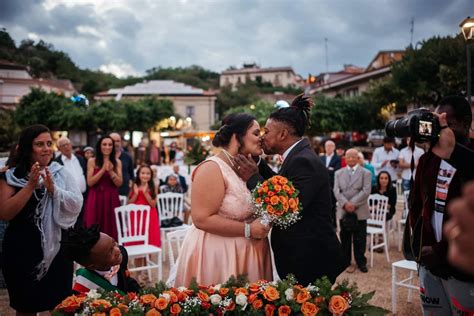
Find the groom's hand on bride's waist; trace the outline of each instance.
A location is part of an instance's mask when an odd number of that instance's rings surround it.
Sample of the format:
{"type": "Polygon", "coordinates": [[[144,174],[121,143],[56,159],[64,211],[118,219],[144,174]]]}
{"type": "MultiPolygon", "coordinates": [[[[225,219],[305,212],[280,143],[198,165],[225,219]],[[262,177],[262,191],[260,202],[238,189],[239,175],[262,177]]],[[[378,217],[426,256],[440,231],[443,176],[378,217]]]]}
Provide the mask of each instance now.
{"type": "Polygon", "coordinates": [[[255,161],[250,154],[247,156],[240,154],[238,154],[238,155],[234,157],[234,163],[235,161],[234,169],[237,173],[242,179],[242,180],[246,182],[246,181],[259,172],[257,163],[255,161]]]}

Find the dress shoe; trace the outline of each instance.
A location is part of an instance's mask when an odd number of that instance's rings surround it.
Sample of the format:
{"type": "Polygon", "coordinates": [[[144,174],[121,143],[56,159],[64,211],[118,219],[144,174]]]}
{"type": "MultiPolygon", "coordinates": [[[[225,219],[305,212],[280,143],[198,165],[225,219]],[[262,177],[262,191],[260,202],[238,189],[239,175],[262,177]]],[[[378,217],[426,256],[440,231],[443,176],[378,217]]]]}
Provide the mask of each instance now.
{"type": "Polygon", "coordinates": [[[357,268],[353,265],[350,265],[345,271],[348,273],[354,273],[356,269],[357,268]]]}
{"type": "Polygon", "coordinates": [[[359,270],[363,273],[367,273],[368,271],[368,270],[367,266],[363,266],[359,267],[359,270]]]}

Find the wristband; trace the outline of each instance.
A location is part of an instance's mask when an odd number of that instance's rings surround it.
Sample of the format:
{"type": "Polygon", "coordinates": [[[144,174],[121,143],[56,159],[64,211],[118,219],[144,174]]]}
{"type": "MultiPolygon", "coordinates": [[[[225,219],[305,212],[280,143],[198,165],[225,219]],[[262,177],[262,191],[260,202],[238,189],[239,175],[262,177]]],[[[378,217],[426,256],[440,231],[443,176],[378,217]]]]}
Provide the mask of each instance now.
{"type": "Polygon", "coordinates": [[[246,239],[250,239],[251,237],[250,224],[246,223],[244,223],[245,227],[244,225],[245,228],[244,235],[246,239]]]}

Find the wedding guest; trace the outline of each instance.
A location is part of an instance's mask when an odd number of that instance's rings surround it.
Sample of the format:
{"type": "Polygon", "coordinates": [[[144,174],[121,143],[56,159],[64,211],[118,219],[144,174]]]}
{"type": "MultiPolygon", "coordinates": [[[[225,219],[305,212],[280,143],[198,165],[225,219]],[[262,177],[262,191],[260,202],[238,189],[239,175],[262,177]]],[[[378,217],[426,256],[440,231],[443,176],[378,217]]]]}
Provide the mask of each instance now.
{"type": "MultiPolygon", "coordinates": [[[[410,180],[412,175],[411,168],[411,161],[414,156],[414,165],[413,178],[415,178],[416,172],[416,168],[418,164],[420,158],[425,152],[415,144],[414,152],[409,145],[400,151],[399,160],[399,166],[402,170],[401,179],[402,177],[402,185],[403,191],[410,191],[410,180]]],[[[406,143],[410,144],[410,138],[408,138],[406,143]]]]}
{"type": "Polygon", "coordinates": [[[104,136],[98,142],[96,148],[96,158],[92,158],[88,160],[87,169],[87,182],[89,186],[89,190],[84,211],[84,222],[87,228],[94,224],[99,224],[102,231],[117,240],[117,230],[114,209],[120,205],[118,188],[122,185],[122,168],[121,161],[116,158],[113,140],[110,136],[104,136]]]}
{"type": "Polygon", "coordinates": [[[161,151],[158,145],[156,140],[152,139],[151,142],[149,150],[149,161],[151,165],[161,165],[161,151]]]}
{"type": "Polygon", "coordinates": [[[10,305],[18,315],[33,315],[37,313],[51,310],[71,293],[73,263],[64,257],[60,250],[61,231],[74,225],[81,209],[83,198],[76,183],[64,167],[56,162],[52,162],[52,139],[49,129],[43,125],[34,125],[24,129],[20,135],[17,150],[9,170],[0,174],[0,219],[9,221],[3,242],[2,268],[8,290],[10,305]]]}
{"type": "Polygon", "coordinates": [[[165,193],[169,192],[176,193],[184,193],[184,191],[179,182],[179,180],[178,175],[174,174],[171,174],[167,176],[166,180],[166,184],[160,186],[160,193],[165,193]]]}
{"type": "MultiPolygon", "coordinates": [[[[137,171],[135,182],[130,193],[128,204],[149,205],[150,209],[149,231],[148,235],[149,239],[149,244],[161,247],[160,232],[158,213],[156,208],[157,196],[157,188],[155,187],[153,173],[152,169],[147,165],[141,165],[137,171]]],[[[132,227],[134,226],[132,222],[132,227]]]]}
{"type": "Polygon", "coordinates": [[[64,238],[61,242],[65,256],[85,267],[77,270],[75,282],[73,286],[73,291],[77,293],[87,293],[92,289],[96,290],[117,291],[123,295],[129,292],[133,292],[138,293],[140,286],[134,279],[130,277],[127,270],[128,256],[126,249],[118,245],[116,241],[106,234],[100,232],[98,225],[94,225],[89,228],[80,227],[68,230],[64,238]]]}
{"type": "Polygon", "coordinates": [[[383,146],[375,149],[373,155],[372,159],[371,164],[375,167],[376,175],[383,170],[389,172],[391,177],[392,181],[396,182],[397,178],[397,170],[400,152],[394,147],[395,143],[395,139],[390,137],[384,137],[383,142],[383,146]]]}
{"type": "Polygon", "coordinates": [[[85,158],[87,162],[89,159],[94,157],[94,151],[93,147],[87,146],[83,149],[84,158],[85,158]]]}
{"type": "Polygon", "coordinates": [[[133,162],[131,157],[128,153],[123,150],[121,136],[117,133],[111,133],[110,137],[114,140],[115,158],[121,160],[122,176],[122,180],[123,178],[122,184],[119,188],[119,195],[128,196],[130,189],[134,179],[134,171],[133,162]]]}
{"type": "Polygon", "coordinates": [[[186,193],[188,190],[188,186],[186,180],[184,176],[180,175],[180,166],[176,164],[174,164],[173,167],[174,174],[178,176],[179,180],[179,182],[183,190],[183,193],[186,193]]]}

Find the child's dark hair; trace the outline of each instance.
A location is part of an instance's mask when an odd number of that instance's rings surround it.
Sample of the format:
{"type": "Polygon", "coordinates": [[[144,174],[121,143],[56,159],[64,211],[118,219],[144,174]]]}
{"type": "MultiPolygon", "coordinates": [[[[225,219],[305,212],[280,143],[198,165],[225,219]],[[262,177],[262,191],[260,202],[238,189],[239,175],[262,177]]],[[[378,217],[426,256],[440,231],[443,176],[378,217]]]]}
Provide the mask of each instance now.
{"type": "Polygon", "coordinates": [[[310,126],[310,111],[313,104],[313,100],[308,96],[303,95],[305,94],[300,94],[294,98],[294,99],[291,103],[290,107],[281,108],[275,111],[270,114],[269,118],[284,123],[294,130],[289,132],[299,137],[301,137],[305,134],[306,128],[310,126]]]}
{"type": "Polygon", "coordinates": [[[88,228],[83,227],[71,228],[65,234],[61,241],[62,250],[65,257],[78,263],[85,266],[89,263],[91,250],[100,238],[100,230],[98,225],[93,225],[88,228]]]}
{"type": "MultiPolygon", "coordinates": [[[[153,178],[154,180],[154,172],[152,168],[148,165],[144,164],[142,164],[138,169],[136,173],[135,182],[136,185],[139,186],[142,184],[140,178],[139,179],[140,172],[143,168],[147,168],[149,169],[151,173],[151,177],[149,181],[148,180],[148,184],[150,191],[150,195],[152,198],[153,200],[156,196],[155,185],[153,178]]],[[[132,191],[131,194],[133,193],[132,191]]]]}

